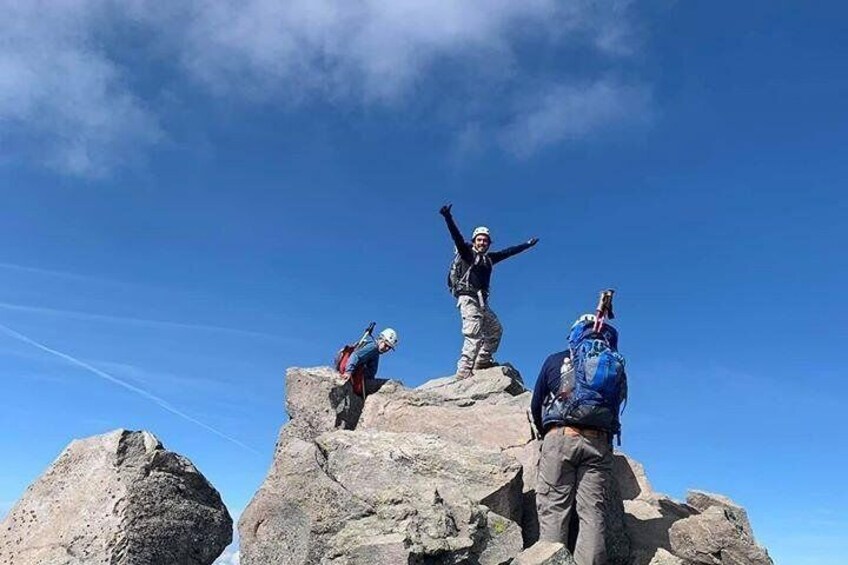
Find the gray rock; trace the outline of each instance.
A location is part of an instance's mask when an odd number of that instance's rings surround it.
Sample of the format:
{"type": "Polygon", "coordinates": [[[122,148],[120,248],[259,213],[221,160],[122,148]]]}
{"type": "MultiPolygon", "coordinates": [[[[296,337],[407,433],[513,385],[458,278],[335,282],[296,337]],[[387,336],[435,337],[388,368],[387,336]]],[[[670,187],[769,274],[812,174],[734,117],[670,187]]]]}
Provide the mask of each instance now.
{"type": "Polygon", "coordinates": [[[352,429],[356,427],[363,407],[363,399],[352,392],[351,382],[341,380],[339,373],[328,367],[316,367],[314,368],[289,368],[286,373],[286,409],[291,422],[291,432],[306,440],[310,440],[322,433],[336,429],[352,429]]]}
{"type": "Polygon", "coordinates": [[[528,413],[531,395],[524,387],[520,374],[511,366],[500,366],[475,372],[471,378],[459,380],[449,377],[430,381],[415,389],[407,389],[401,386],[386,387],[369,397],[361,417],[358,429],[432,434],[464,445],[481,446],[496,448],[518,460],[523,469],[524,515],[519,519],[527,546],[538,539],[538,521],[535,502],[535,483],[540,443],[534,440],[528,413]]]}
{"type": "Polygon", "coordinates": [[[503,397],[503,392],[508,396],[516,396],[526,391],[521,375],[512,365],[504,365],[475,371],[471,377],[466,379],[457,379],[453,377],[446,377],[429,381],[415,389],[419,391],[429,391],[439,395],[448,400],[452,399],[460,401],[470,400],[489,402],[496,402],[503,397]]]}
{"type": "Polygon", "coordinates": [[[704,512],[709,508],[715,506],[721,507],[725,510],[728,517],[733,523],[743,531],[746,536],[753,539],[753,532],[745,509],[734,502],[729,498],[722,495],[709,493],[702,491],[692,490],[687,493],[687,504],[693,508],[700,512],[704,512]]]}
{"type": "Polygon", "coordinates": [[[650,557],[649,565],[684,565],[684,561],[662,548],[658,548],[652,557],[650,557]]]}
{"type": "Polygon", "coordinates": [[[519,554],[511,563],[511,565],[576,565],[574,560],[571,554],[563,544],[543,541],[539,541],[519,554]]]}
{"type": "Polygon", "coordinates": [[[115,565],[209,565],[220,555],[232,539],[232,521],[218,493],[186,458],[165,449],[151,433],[117,430],[110,433],[72,442],[38,480],[31,485],[0,526],[0,565],[78,565],[94,563],[107,563],[115,565]]]}
{"type": "Polygon", "coordinates": [[[436,490],[447,503],[473,500],[512,520],[519,520],[522,510],[521,487],[521,467],[518,462],[496,450],[456,444],[435,436],[421,434],[368,431],[336,431],[319,436],[316,441],[327,461],[325,472],[336,481],[360,498],[373,505],[379,503],[381,499],[399,494],[408,498],[422,498],[436,490]]]}
{"type": "Polygon", "coordinates": [[[479,565],[501,565],[510,562],[523,548],[523,537],[521,527],[513,521],[498,515],[490,511],[487,517],[487,535],[485,544],[479,556],[479,565]]]}
{"type": "Polygon", "coordinates": [[[288,424],[281,433],[271,471],[261,487],[241,516],[239,526],[241,562],[245,564],[287,564],[318,563],[328,549],[327,538],[344,527],[347,522],[367,516],[373,512],[372,508],[358,499],[324,472],[327,460],[314,442],[302,440],[288,424]]]}
{"type": "Polygon", "coordinates": [[[714,505],[706,508],[703,512],[676,522],[672,525],[669,534],[672,553],[688,562],[715,565],[774,565],[772,560],[765,549],[757,545],[744,526],[740,524],[734,512],[721,505],[714,505]]]}
{"type": "Polygon", "coordinates": [[[648,500],[653,498],[654,492],[648,480],[643,466],[638,462],[624,454],[619,452],[614,455],[613,460],[613,475],[616,481],[621,496],[623,500],[648,500]]]}
{"type": "MultiPolygon", "coordinates": [[[[629,540],[629,563],[636,565],[648,565],[658,553],[661,557],[671,550],[668,534],[669,528],[677,521],[692,515],[693,510],[685,505],[676,502],[664,495],[653,491],[642,465],[624,454],[616,453],[613,459],[613,470],[614,482],[617,486],[624,512],[622,518],[624,529],[623,535],[629,540]]],[[[617,562],[621,562],[619,551],[617,562]]]]}
{"type": "MultiPolygon", "coordinates": [[[[540,444],[534,437],[527,414],[531,397],[518,373],[510,367],[495,367],[459,381],[452,377],[434,380],[412,390],[392,380],[371,388],[365,405],[330,368],[294,369],[287,372],[287,407],[292,420],[282,429],[270,473],[239,521],[243,565],[315,564],[338,565],[383,563],[426,564],[574,564],[564,545],[538,543],[535,490],[540,444]]],[[[669,531],[677,531],[681,541],[689,534],[704,546],[717,546],[723,564],[758,555],[745,510],[724,497],[694,491],[685,505],[653,491],[642,465],[618,452],[613,459],[613,476],[606,493],[608,558],[611,565],[691,565],[697,562],[673,544],[669,531]],[[714,523],[718,509],[726,518],[714,523]],[[718,531],[720,542],[709,538],[718,531]]],[[[688,540],[679,542],[694,548],[699,544],[688,540]]]]}
{"type": "MultiPolygon", "coordinates": [[[[607,483],[605,491],[605,536],[607,556],[610,565],[623,565],[628,564],[630,559],[631,545],[630,539],[626,531],[625,520],[625,511],[619,483],[616,479],[615,470],[613,475],[607,483]]],[[[614,455],[613,460],[619,459],[621,455],[614,455]]]]}
{"type": "MultiPolygon", "coordinates": [[[[339,414],[353,414],[343,395],[351,393],[333,381],[335,372],[311,369],[288,371],[289,410],[292,420],[282,429],[270,473],[239,521],[241,561],[244,565],[312,564],[339,565],[382,563],[504,563],[521,550],[521,532],[518,524],[523,510],[521,464],[498,449],[415,432],[393,433],[370,429],[346,430],[357,418],[335,417],[339,414]]],[[[405,391],[401,384],[390,382],[367,399],[369,404],[405,391]]]]}

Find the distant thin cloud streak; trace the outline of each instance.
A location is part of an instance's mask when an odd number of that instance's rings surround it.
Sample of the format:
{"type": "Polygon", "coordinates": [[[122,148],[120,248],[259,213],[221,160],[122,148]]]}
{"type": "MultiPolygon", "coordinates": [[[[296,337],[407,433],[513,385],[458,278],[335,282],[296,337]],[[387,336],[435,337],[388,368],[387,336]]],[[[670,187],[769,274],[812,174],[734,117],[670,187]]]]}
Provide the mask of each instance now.
{"type": "Polygon", "coordinates": [[[203,324],[157,320],[109,315],[26,305],[0,302],[0,309],[55,316],[64,316],[87,320],[129,324],[165,328],[217,332],[235,334],[251,337],[270,339],[280,341],[294,341],[290,338],[269,333],[222,326],[203,324]]]}
{"type": "Polygon", "coordinates": [[[212,433],[217,436],[255,454],[260,454],[257,450],[176,408],[165,400],[143,389],[122,380],[81,360],[36,341],[0,323],[0,331],[13,338],[59,358],[71,364],[84,369],[106,380],[153,402],[165,410],[212,433]]]}

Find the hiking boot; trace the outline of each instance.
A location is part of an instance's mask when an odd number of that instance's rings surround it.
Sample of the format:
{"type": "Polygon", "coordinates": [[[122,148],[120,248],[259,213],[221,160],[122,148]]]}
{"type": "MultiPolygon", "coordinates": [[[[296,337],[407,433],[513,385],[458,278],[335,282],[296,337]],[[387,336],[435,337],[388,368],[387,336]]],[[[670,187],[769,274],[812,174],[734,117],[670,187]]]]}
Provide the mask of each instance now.
{"type": "Polygon", "coordinates": [[[481,360],[475,363],[474,369],[479,370],[486,369],[498,366],[500,364],[493,359],[484,359],[486,360],[481,360]]]}
{"type": "Polygon", "coordinates": [[[471,370],[461,370],[463,371],[458,371],[456,374],[456,380],[461,380],[465,379],[470,378],[473,374],[471,370]]]}

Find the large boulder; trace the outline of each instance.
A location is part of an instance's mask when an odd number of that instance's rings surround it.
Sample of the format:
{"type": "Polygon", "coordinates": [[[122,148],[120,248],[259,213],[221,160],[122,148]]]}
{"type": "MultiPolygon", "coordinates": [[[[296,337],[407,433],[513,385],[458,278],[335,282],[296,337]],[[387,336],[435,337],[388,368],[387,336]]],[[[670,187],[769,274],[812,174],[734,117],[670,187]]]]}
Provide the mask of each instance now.
{"type": "Polygon", "coordinates": [[[653,490],[642,465],[624,454],[618,453],[613,457],[613,484],[618,491],[623,509],[623,522],[625,533],[630,543],[628,561],[634,565],[646,565],[660,563],[672,558],[668,531],[674,523],[693,514],[693,509],[653,490]]]}
{"type": "Polygon", "coordinates": [[[756,544],[746,511],[727,497],[699,491],[689,491],[685,505],[653,490],[641,464],[624,455],[616,455],[614,462],[614,476],[622,497],[625,511],[624,523],[631,545],[629,562],[635,565],[676,565],[680,564],[741,565],[771,565],[772,561],[766,550],[756,544]]]}
{"type": "Polygon", "coordinates": [[[723,564],[774,565],[767,551],[756,543],[745,510],[728,498],[699,491],[690,491],[686,502],[700,513],[674,523],[668,532],[673,553],[688,562],[700,564],[717,565],[723,564]]]}
{"type": "MultiPolygon", "coordinates": [[[[358,422],[357,399],[334,371],[319,369],[290,369],[287,374],[287,406],[291,420],[282,429],[270,473],[240,519],[241,562],[245,565],[391,563],[505,563],[522,549],[522,531],[519,525],[523,511],[522,466],[498,447],[451,439],[417,429],[386,431],[377,426],[350,431],[358,422]]],[[[370,397],[365,405],[376,404],[389,391],[407,390],[391,381],[370,397]]]]}
{"type": "Polygon", "coordinates": [[[352,429],[356,427],[363,407],[363,399],[353,393],[350,381],[343,381],[337,372],[328,367],[315,368],[289,368],[286,373],[286,409],[290,420],[289,431],[308,441],[324,432],[336,429],[352,429]]]}
{"type": "Polygon", "coordinates": [[[521,531],[510,517],[521,514],[521,465],[497,451],[450,444],[435,436],[378,432],[361,433],[341,430],[320,435],[313,443],[285,434],[271,473],[240,519],[241,562],[247,565],[269,564],[455,562],[501,563],[522,549],[521,531]]]}
{"type": "Polygon", "coordinates": [[[432,380],[415,389],[408,389],[397,383],[385,386],[376,394],[369,396],[361,416],[358,429],[432,434],[460,444],[481,446],[497,449],[519,461],[522,465],[524,512],[519,519],[526,545],[532,544],[538,537],[538,522],[535,503],[535,485],[540,443],[535,439],[529,415],[531,393],[525,389],[521,376],[515,369],[508,365],[477,371],[470,378],[458,380],[450,377],[432,380]]]}
{"type": "Polygon", "coordinates": [[[243,513],[239,522],[240,552],[241,563],[269,565],[318,563],[328,550],[328,539],[348,522],[363,518],[371,514],[371,508],[332,478],[324,471],[326,459],[315,442],[301,439],[291,426],[286,426],[281,433],[270,473],[243,513]]]}
{"type": "Polygon", "coordinates": [[[39,479],[31,485],[0,526],[0,565],[78,565],[96,563],[119,565],[209,565],[220,555],[232,539],[232,520],[218,493],[188,459],[165,449],[151,433],[117,430],[104,435],[73,441],[39,479]]]}

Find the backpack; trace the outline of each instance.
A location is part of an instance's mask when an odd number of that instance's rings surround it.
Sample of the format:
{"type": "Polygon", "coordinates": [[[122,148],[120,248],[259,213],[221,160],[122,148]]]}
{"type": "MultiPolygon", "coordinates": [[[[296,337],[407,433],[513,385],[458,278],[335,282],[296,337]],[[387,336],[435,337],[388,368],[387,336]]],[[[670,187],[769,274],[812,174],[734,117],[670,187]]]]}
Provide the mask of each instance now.
{"type": "MultiPolygon", "coordinates": [[[[340,373],[344,373],[350,357],[359,345],[346,345],[337,352],[334,361],[334,369],[340,373]]],[[[357,368],[352,374],[350,379],[353,391],[356,395],[364,397],[364,379],[362,373],[361,368],[357,368]]]]}
{"type": "MultiPolygon", "coordinates": [[[[376,323],[372,322],[367,328],[358,343],[344,345],[335,355],[333,363],[333,367],[338,373],[343,373],[353,352],[364,344],[369,336],[370,338],[376,323]]],[[[351,376],[351,382],[354,393],[364,397],[364,379],[361,370],[357,368],[351,376]]]]}
{"type": "Polygon", "coordinates": [[[619,415],[627,397],[627,382],[624,357],[617,351],[618,335],[614,327],[606,324],[598,332],[594,331],[592,323],[588,322],[575,327],[568,336],[570,355],[563,363],[561,370],[561,383],[559,392],[553,400],[551,408],[559,412],[565,424],[604,430],[617,437],[620,446],[620,430],[619,415]]]}
{"type": "MultiPolygon", "coordinates": [[[[453,296],[457,297],[460,291],[466,291],[471,290],[469,283],[469,279],[472,265],[470,265],[464,261],[456,249],[448,272],[447,279],[447,285],[450,292],[453,296]]],[[[488,262],[491,267],[491,260],[487,254],[480,255],[476,253],[475,261],[480,262],[488,262]]]]}

